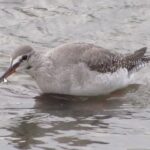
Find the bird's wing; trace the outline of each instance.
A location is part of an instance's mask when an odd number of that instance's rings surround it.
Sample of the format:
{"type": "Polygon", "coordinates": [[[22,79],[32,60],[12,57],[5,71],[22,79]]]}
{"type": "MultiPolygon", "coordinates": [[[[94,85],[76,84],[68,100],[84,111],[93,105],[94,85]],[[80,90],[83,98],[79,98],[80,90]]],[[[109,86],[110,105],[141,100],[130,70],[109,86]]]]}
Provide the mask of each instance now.
{"type": "Polygon", "coordinates": [[[102,73],[111,72],[111,73],[116,71],[117,69],[121,67],[121,64],[120,64],[124,58],[124,55],[121,55],[121,54],[112,52],[101,47],[97,47],[93,46],[92,48],[91,46],[91,50],[85,51],[83,55],[82,56],[82,62],[83,62],[92,70],[97,71],[102,73]]]}
{"type": "Polygon", "coordinates": [[[150,60],[150,58],[145,57],[146,48],[143,48],[134,52],[135,53],[125,55],[117,53],[114,52],[95,45],[94,44],[82,43],[72,43],[70,44],[66,44],[56,48],[54,50],[53,58],[57,67],[65,65],[64,66],[71,64],[85,63],[91,70],[97,71],[103,73],[109,72],[113,73],[114,72],[118,69],[121,68],[125,68],[129,71],[133,69],[135,67],[139,65],[144,61],[146,62],[146,61],[150,60]]]}
{"type": "Polygon", "coordinates": [[[146,63],[150,61],[150,57],[145,57],[145,53],[147,48],[145,47],[140,49],[136,51],[132,54],[125,55],[117,53],[112,53],[112,52],[107,50],[100,47],[94,47],[93,50],[85,52],[82,58],[82,61],[85,62],[90,69],[96,71],[103,73],[109,72],[113,73],[114,72],[118,69],[121,68],[125,68],[129,71],[133,70],[134,68],[138,68],[141,64],[146,63]]]}
{"type": "Polygon", "coordinates": [[[99,71],[104,72],[102,66],[106,68],[107,66],[109,71],[110,71],[111,67],[109,66],[110,62],[110,61],[114,61],[111,63],[113,63],[118,60],[120,55],[113,53],[101,47],[97,46],[93,44],[83,43],[72,43],[70,44],[66,44],[61,46],[54,49],[53,58],[58,67],[60,66],[64,66],[72,64],[77,64],[81,62],[82,64],[82,62],[86,64],[93,70],[97,69],[99,71]]]}

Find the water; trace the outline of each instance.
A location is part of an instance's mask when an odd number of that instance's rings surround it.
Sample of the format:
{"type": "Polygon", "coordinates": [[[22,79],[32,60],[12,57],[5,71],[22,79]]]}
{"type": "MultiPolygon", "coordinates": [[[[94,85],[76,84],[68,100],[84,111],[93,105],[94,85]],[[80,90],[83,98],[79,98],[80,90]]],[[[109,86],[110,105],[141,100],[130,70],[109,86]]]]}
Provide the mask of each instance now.
{"type": "MultiPolygon", "coordinates": [[[[118,91],[110,95],[94,97],[76,97],[52,95],[41,95],[38,88],[34,82],[27,74],[19,73],[10,77],[8,83],[0,83],[0,143],[1,149],[10,150],[30,149],[35,150],[97,150],[101,149],[110,150],[117,150],[150,149],[150,144],[149,140],[150,134],[150,87],[149,66],[139,73],[139,78],[142,85],[134,85],[118,91]]],[[[18,46],[27,44],[47,50],[47,49],[67,42],[78,41],[90,42],[104,47],[110,49],[124,53],[133,51],[144,46],[150,47],[150,32],[149,28],[150,18],[150,1],[146,0],[94,0],[38,0],[34,1],[28,0],[0,0],[0,75],[4,72],[9,65],[9,54],[18,46]]]]}

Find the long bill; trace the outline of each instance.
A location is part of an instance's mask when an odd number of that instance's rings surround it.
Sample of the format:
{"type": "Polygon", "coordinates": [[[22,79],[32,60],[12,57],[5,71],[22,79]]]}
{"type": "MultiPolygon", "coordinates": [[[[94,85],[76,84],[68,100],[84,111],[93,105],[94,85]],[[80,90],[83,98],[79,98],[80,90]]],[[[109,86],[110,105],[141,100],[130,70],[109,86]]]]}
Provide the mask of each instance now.
{"type": "Polygon", "coordinates": [[[15,73],[16,69],[18,68],[22,61],[21,60],[17,62],[8,68],[8,69],[0,78],[0,82],[2,82],[6,79],[11,75],[14,73],[15,73]]]}

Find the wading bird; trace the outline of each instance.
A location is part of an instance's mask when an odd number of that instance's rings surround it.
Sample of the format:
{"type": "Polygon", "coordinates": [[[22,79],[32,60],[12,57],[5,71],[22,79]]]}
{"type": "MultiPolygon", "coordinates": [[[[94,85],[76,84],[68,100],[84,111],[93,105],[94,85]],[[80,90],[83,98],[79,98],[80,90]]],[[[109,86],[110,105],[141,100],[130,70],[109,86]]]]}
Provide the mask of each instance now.
{"type": "Polygon", "coordinates": [[[52,49],[48,51],[42,53],[33,49],[32,47],[28,46],[24,46],[17,49],[13,52],[11,66],[1,78],[1,82],[3,80],[19,69],[25,70],[36,82],[43,93],[52,93],[72,95],[79,95],[88,96],[106,94],[131,84],[135,73],[150,61],[150,57],[147,55],[145,55],[146,51],[146,47],[142,48],[138,50],[133,53],[128,54],[124,54],[116,53],[98,46],[92,44],[82,43],[72,43],[70,44],[66,44],[52,49]]]}

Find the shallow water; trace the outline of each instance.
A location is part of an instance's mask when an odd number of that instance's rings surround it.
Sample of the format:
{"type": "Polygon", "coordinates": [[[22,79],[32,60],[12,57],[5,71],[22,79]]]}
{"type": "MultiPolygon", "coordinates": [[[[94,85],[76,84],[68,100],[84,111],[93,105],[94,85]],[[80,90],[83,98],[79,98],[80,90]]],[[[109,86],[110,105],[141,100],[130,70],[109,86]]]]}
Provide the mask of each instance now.
{"type": "MultiPolygon", "coordinates": [[[[142,84],[130,86],[126,88],[106,96],[90,97],[77,97],[54,95],[41,95],[37,86],[28,75],[22,73],[18,73],[9,78],[9,82],[0,84],[0,143],[1,149],[12,150],[28,149],[37,150],[69,150],[97,150],[101,149],[110,150],[115,150],[150,149],[150,144],[149,140],[150,136],[150,87],[149,66],[139,73],[138,78],[142,84]]],[[[9,64],[9,55],[13,49],[20,45],[30,44],[30,45],[47,50],[49,47],[53,47],[66,42],[79,41],[90,42],[115,51],[119,51],[123,53],[135,50],[144,46],[150,47],[150,25],[150,1],[146,0],[94,0],[38,0],[34,1],[26,0],[0,0],[0,73],[2,74],[9,64]]]]}

